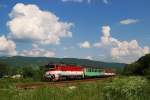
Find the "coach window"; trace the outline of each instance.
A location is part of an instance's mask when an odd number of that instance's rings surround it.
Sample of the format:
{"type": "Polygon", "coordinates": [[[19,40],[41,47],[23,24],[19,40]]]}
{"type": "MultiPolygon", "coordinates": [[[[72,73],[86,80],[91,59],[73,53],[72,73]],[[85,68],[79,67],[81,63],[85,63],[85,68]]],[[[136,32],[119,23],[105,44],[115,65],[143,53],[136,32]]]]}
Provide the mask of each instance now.
{"type": "Polygon", "coordinates": [[[92,72],[95,72],[95,69],[92,69],[92,72]]]}
{"type": "Polygon", "coordinates": [[[96,72],[99,70],[95,69],[95,73],[96,72]]]}
{"type": "Polygon", "coordinates": [[[91,68],[89,68],[88,71],[91,72],[91,68]]]}
{"type": "Polygon", "coordinates": [[[99,69],[96,69],[96,72],[99,72],[99,69]]]}

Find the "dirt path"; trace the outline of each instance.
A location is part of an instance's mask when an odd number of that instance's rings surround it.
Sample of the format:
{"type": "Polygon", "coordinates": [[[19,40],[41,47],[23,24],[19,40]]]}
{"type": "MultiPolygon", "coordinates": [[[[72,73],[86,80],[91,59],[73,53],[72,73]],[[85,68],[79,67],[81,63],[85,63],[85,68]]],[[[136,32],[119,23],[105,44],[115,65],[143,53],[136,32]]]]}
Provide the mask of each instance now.
{"type": "Polygon", "coordinates": [[[16,88],[21,89],[33,89],[45,86],[60,86],[58,87],[62,86],[71,85],[76,85],[78,83],[94,83],[92,82],[107,80],[105,81],[110,80],[114,77],[108,77],[106,78],[98,78],[90,79],[76,80],[63,81],[53,82],[40,82],[26,83],[22,83],[16,84],[16,88]]]}

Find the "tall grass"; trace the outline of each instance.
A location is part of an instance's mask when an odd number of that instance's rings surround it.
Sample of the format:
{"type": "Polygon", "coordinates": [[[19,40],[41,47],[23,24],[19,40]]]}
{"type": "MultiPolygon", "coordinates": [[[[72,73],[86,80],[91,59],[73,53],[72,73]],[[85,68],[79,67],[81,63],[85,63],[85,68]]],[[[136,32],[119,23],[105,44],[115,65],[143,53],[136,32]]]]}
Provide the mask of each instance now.
{"type": "Polygon", "coordinates": [[[150,100],[150,95],[149,97],[150,92],[150,88],[149,84],[150,82],[146,79],[142,77],[117,77],[113,79],[106,81],[98,81],[94,83],[79,83],[73,86],[67,85],[63,87],[43,87],[35,89],[29,90],[19,90],[12,86],[13,87],[8,87],[3,90],[0,90],[0,94],[1,100],[150,100]]]}
{"type": "Polygon", "coordinates": [[[105,92],[104,97],[105,95],[105,99],[110,100],[150,100],[150,90],[149,81],[142,77],[127,77],[129,78],[125,77],[124,78],[122,77],[118,77],[116,78],[110,83],[106,83],[106,85],[103,89],[103,92],[105,92]]]}

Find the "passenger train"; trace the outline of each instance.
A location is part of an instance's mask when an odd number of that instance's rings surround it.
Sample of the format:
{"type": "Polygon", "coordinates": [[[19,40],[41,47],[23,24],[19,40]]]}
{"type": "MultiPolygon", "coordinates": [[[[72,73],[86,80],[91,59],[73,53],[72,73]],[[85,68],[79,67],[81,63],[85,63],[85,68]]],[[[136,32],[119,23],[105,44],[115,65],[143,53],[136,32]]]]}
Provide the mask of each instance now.
{"type": "Polygon", "coordinates": [[[103,68],[90,67],[78,66],[74,65],[58,64],[47,64],[49,65],[45,65],[45,72],[44,76],[46,80],[56,81],[63,80],[78,79],[92,78],[97,77],[112,76],[116,75],[116,73],[111,69],[110,68],[106,68],[102,69],[103,68]]]}

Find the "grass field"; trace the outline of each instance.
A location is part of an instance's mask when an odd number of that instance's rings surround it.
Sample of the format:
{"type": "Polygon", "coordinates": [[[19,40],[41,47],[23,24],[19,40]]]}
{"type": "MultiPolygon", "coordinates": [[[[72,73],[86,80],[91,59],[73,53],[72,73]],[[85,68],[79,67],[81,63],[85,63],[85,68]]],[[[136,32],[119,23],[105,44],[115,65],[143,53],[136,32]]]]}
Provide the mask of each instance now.
{"type": "Polygon", "coordinates": [[[19,80],[5,79],[1,79],[0,82],[0,100],[150,100],[150,91],[149,80],[146,79],[142,77],[134,76],[126,77],[120,76],[122,77],[116,77],[112,79],[105,81],[106,80],[102,80],[90,83],[78,83],[72,86],[67,84],[65,86],[61,87],[52,86],[50,87],[43,87],[35,89],[25,90],[23,89],[19,89],[15,88],[15,84],[19,82],[29,82],[33,81],[29,79],[27,80],[19,80]]]}

